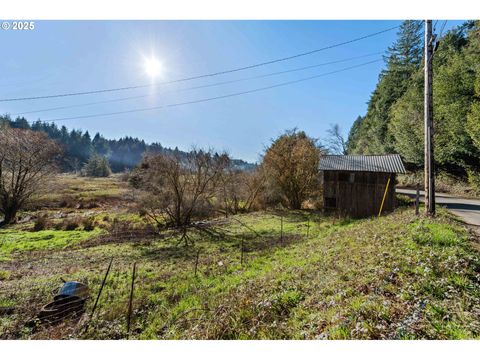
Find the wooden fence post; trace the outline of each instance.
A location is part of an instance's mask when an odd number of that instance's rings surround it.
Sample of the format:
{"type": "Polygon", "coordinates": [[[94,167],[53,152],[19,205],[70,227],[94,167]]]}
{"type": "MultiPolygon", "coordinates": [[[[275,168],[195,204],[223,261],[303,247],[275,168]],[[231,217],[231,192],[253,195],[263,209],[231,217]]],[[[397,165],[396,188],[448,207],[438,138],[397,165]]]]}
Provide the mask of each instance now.
{"type": "Polygon", "coordinates": [[[420,187],[418,182],[416,185],[416,191],[415,208],[415,213],[418,217],[419,213],[419,205],[420,191],[420,187]]]}
{"type": "Polygon", "coordinates": [[[96,309],[102,292],[105,284],[112,265],[113,260],[113,256],[110,261],[109,265],[106,271],[105,275],[98,293],[91,313],[90,316],[89,322],[87,324],[85,330],[85,332],[88,331],[89,326],[91,319],[92,319],[96,309]]]}
{"type": "Polygon", "coordinates": [[[197,274],[197,271],[199,259],[200,250],[198,250],[196,254],[196,258],[194,271],[194,275],[196,278],[197,274]]]}
{"type": "Polygon", "coordinates": [[[244,255],[244,240],[242,237],[241,244],[241,264],[243,267],[244,255]]]}
{"type": "Polygon", "coordinates": [[[131,290],[130,295],[128,312],[127,325],[127,339],[128,339],[130,332],[131,316],[132,318],[133,302],[134,286],[136,271],[136,261],[133,266],[132,279],[131,286],[131,290]]]}
{"type": "Polygon", "coordinates": [[[281,217],[280,221],[281,219],[281,235],[280,239],[282,243],[283,241],[283,213],[282,213],[281,217]]]}
{"type": "Polygon", "coordinates": [[[309,235],[310,222],[310,218],[308,216],[307,223],[307,234],[306,236],[308,239],[309,235]]]}

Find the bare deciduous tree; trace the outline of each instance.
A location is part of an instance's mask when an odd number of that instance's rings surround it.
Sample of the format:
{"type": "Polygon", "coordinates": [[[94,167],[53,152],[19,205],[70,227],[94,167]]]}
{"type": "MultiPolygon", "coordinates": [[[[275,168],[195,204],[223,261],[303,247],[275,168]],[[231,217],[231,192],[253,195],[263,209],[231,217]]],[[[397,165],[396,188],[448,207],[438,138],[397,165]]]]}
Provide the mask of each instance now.
{"type": "Polygon", "coordinates": [[[347,154],[347,147],[348,149],[347,143],[338,124],[332,124],[327,131],[328,136],[325,140],[328,150],[334,154],[345,155],[347,154]]]}
{"type": "Polygon", "coordinates": [[[193,151],[186,156],[179,154],[151,154],[146,156],[135,174],[140,179],[136,181],[140,188],[146,190],[148,195],[144,198],[143,205],[148,215],[159,227],[166,226],[175,227],[182,230],[182,240],[188,245],[187,231],[193,221],[206,218],[214,214],[215,196],[217,192],[221,175],[229,162],[229,157],[225,154],[217,154],[200,150],[193,151]]]}
{"type": "Polygon", "coordinates": [[[0,128],[0,213],[3,217],[3,221],[0,222],[0,226],[9,224],[15,221],[17,212],[23,208],[26,204],[41,188],[45,183],[48,178],[54,171],[57,157],[60,153],[60,147],[53,141],[47,138],[45,134],[23,129],[13,129],[3,125],[0,128]]]}

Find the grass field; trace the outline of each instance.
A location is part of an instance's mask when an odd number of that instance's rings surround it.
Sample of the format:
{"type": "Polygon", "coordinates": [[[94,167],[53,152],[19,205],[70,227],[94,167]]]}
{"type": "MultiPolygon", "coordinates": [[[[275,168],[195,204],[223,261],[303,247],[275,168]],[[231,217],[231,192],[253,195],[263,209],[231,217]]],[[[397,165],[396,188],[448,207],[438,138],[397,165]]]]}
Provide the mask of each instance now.
{"type": "MultiPolygon", "coordinates": [[[[133,262],[137,264],[130,338],[145,339],[467,339],[480,337],[480,258],[477,238],[442,209],[436,219],[416,218],[412,208],[405,207],[379,219],[342,220],[313,212],[276,210],[239,215],[216,219],[210,224],[217,234],[191,233],[196,245],[187,248],[178,243],[179,235],[173,232],[147,237],[125,234],[112,236],[112,221],[141,225],[143,220],[131,206],[128,191],[120,180],[111,179],[102,191],[92,190],[88,200],[99,204],[90,210],[72,208],[58,209],[58,199],[51,199],[56,205],[48,209],[49,217],[58,212],[69,213],[73,217],[94,216],[96,228],[88,232],[80,226],[73,231],[55,230],[55,220],[46,230],[31,232],[33,223],[28,221],[0,231],[0,309],[14,309],[0,314],[0,338],[67,338],[118,339],[127,337],[127,316],[133,262]],[[51,300],[62,279],[86,282],[91,290],[86,313],[79,319],[71,319],[54,326],[35,328],[27,324],[44,304],[51,300]],[[89,315],[111,257],[113,265],[94,317],[90,319],[89,315]],[[197,252],[198,266],[195,275],[197,252]]],[[[88,180],[69,179],[78,188],[72,196],[88,193],[87,188],[94,187],[88,180]]]]}

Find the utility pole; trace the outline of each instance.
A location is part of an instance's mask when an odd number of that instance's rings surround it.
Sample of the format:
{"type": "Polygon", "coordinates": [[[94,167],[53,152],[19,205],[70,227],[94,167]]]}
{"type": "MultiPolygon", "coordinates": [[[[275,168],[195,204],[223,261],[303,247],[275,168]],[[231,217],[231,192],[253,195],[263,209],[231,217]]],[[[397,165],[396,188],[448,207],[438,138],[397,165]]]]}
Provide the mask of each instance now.
{"type": "Polygon", "coordinates": [[[433,109],[432,86],[433,74],[432,63],[433,47],[432,24],[432,20],[425,20],[425,37],[424,72],[425,76],[424,97],[424,110],[425,132],[425,206],[427,215],[435,215],[435,193],[434,170],[433,139],[433,109]]]}

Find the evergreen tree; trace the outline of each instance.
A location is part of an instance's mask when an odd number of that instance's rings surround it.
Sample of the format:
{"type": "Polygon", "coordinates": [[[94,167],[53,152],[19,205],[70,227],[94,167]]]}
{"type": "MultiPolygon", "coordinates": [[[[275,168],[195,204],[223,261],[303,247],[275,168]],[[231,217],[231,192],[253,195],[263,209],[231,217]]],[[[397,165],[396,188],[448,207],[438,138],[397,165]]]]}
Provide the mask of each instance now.
{"type": "Polygon", "coordinates": [[[107,140],[104,138],[97,132],[95,136],[92,141],[93,150],[98,154],[105,156],[109,155],[110,149],[110,148],[107,140]]]}
{"type": "Polygon", "coordinates": [[[369,154],[390,152],[394,151],[392,134],[388,132],[388,126],[390,119],[390,111],[392,106],[407,90],[410,78],[420,66],[422,57],[422,22],[409,20],[403,22],[397,34],[397,39],[393,45],[389,47],[386,56],[384,57],[387,67],[380,75],[378,84],[372,95],[368,104],[367,114],[361,124],[362,125],[351,129],[360,135],[351,132],[349,137],[353,140],[349,145],[349,151],[352,153],[364,153],[369,154]]]}
{"type": "Polygon", "coordinates": [[[104,157],[97,154],[93,154],[89,159],[82,170],[82,175],[89,177],[107,177],[111,174],[111,170],[108,163],[108,160],[104,157]]]}
{"type": "MultiPolygon", "coordinates": [[[[470,184],[480,190],[480,22],[469,21],[447,32],[440,42],[433,56],[434,144],[436,165],[438,169],[469,180],[470,184]]],[[[365,153],[394,151],[399,153],[412,169],[423,167],[424,123],[423,115],[424,79],[423,68],[420,63],[421,53],[421,38],[414,35],[421,27],[415,28],[414,24],[405,25],[401,31],[402,35],[390,49],[387,61],[387,68],[381,75],[377,86],[370,100],[367,114],[364,119],[357,119],[351,129],[349,139],[349,153],[365,153]],[[386,136],[383,128],[387,123],[386,136]]]]}
{"type": "Polygon", "coordinates": [[[30,126],[27,120],[23,117],[17,117],[11,126],[13,128],[26,129],[30,129],[30,126]]]}
{"type": "Polygon", "coordinates": [[[406,162],[419,168],[424,165],[424,133],[423,90],[423,83],[424,79],[422,71],[418,71],[414,76],[410,86],[402,97],[392,106],[391,115],[391,120],[389,124],[389,131],[393,137],[393,146],[395,152],[401,154],[403,158],[406,162]]]}

